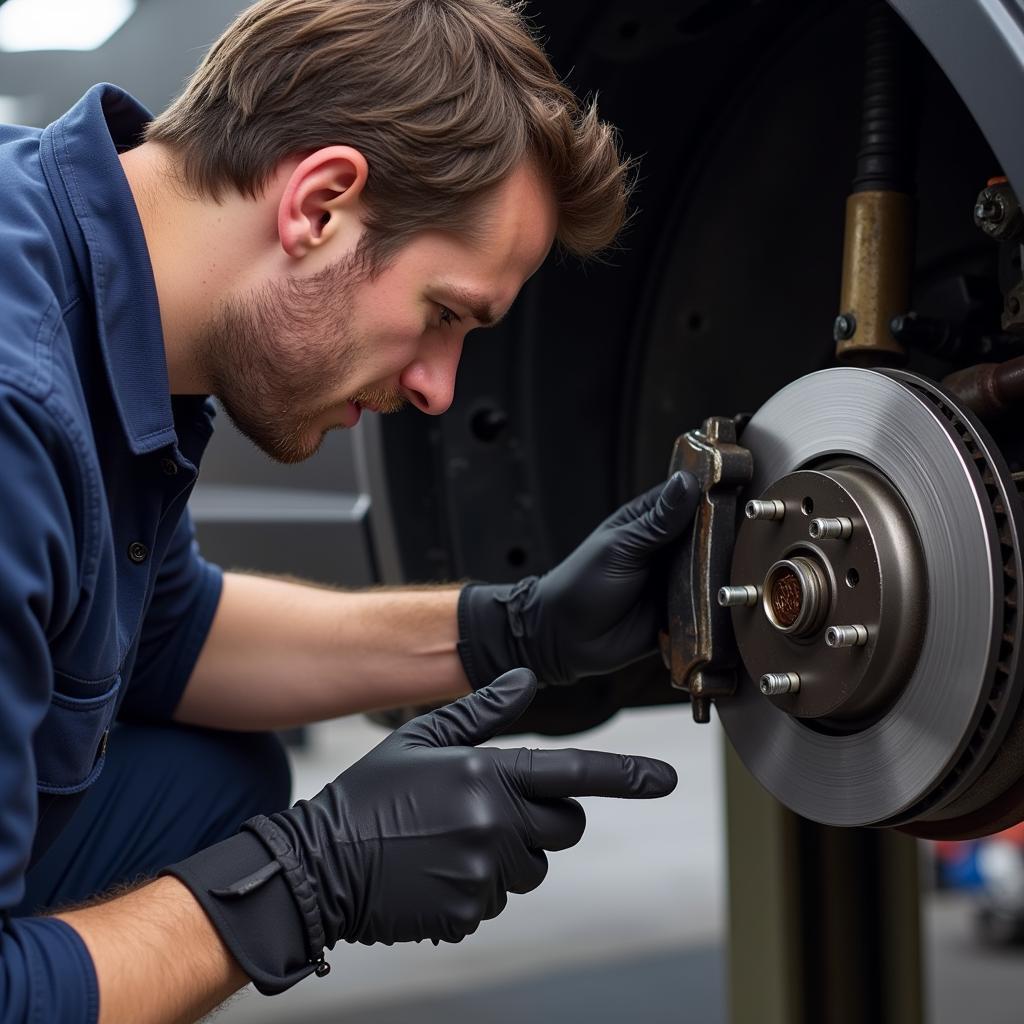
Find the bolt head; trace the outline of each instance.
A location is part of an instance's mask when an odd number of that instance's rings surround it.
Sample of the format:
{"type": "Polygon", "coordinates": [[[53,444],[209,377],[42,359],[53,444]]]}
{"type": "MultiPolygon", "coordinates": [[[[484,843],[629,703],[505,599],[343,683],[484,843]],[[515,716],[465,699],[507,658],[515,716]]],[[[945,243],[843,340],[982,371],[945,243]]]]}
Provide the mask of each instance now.
{"type": "Polygon", "coordinates": [[[983,192],[976,205],[974,211],[975,218],[979,223],[998,224],[1004,219],[1005,209],[1002,201],[995,194],[988,192],[983,192]]]}
{"type": "Polygon", "coordinates": [[[833,336],[835,341],[847,340],[853,337],[856,330],[856,321],[853,315],[848,313],[842,313],[835,318],[833,329],[833,336]]]}

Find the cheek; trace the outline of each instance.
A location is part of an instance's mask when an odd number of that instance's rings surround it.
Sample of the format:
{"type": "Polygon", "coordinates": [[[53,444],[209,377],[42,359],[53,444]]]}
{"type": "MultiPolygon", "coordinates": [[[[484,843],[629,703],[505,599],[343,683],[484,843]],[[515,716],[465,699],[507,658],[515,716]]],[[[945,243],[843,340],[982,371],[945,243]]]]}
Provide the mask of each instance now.
{"type": "Polygon", "coordinates": [[[395,376],[416,358],[428,327],[429,308],[422,299],[422,288],[418,278],[399,265],[383,271],[380,277],[357,286],[351,307],[353,332],[360,340],[360,348],[364,359],[361,376],[376,380],[395,376]]]}
{"type": "Polygon", "coordinates": [[[381,310],[360,325],[359,335],[364,341],[362,349],[368,362],[388,373],[396,373],[415,359],[423,338],[424,324],[420,318],[398,315],[393,311],[381,310]]]}

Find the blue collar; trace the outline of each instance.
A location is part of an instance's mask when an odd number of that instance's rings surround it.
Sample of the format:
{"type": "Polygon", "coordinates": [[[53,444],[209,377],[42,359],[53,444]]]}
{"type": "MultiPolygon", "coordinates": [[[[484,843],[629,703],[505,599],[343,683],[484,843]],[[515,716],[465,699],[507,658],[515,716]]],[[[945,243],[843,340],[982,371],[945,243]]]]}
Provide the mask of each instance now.
{"type": "Polygon", "coordinates": [[[149,253],[134,199],[117,154],[138,144],[151,114],[128,94],[114,86],[103,84],[92,87],[75,106],[43,131],[40,150],[47,179],[69,239],[78,269],[91,292],[96,312],[97,333],[113,395],[131,450],[138,455],[176,442],[158,298],[149,253]]]}

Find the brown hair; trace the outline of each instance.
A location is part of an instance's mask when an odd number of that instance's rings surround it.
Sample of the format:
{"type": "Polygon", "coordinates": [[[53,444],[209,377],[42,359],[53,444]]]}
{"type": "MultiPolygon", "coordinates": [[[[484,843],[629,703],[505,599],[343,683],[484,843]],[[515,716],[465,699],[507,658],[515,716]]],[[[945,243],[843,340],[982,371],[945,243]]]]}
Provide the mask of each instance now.
{"type": "Polygon", "coordinates": [[[221,35],[189,81],[183,94],[148,126],[146,138],[169,145],[178,155],[185,186],[218,200],[229,186],[255,198],[284,158],[335,144],[351,145],[365,154],[370,170],[365,195],[368,218],[366,242],[372,264],[385,259],[415,232],[430,227],[468,228],[482,198],[525,159],[532,159],[553,189],[559,211],[558,241],[571,253],[587,257],[611,245],[624,221],[631,184],[631,164],[620,157],[615,129],[598,118],[594,103],[583,104],[562,84],[526,22],[521,5],[510,0],[258,0],[221,35]]]}

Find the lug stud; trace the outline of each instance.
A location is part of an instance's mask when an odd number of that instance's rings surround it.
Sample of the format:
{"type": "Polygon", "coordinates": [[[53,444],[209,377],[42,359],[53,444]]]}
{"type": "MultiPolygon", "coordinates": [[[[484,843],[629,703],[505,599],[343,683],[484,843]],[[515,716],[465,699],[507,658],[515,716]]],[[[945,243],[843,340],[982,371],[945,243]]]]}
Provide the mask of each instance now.
{"type": "Polygon", "coordinates": [[[761,693],[767,696],[772,696],[798,692],[800,688],[800,678],[797,673],[786,672],[784,673],[766,673],[761,677],[759,686],[761,693]]]}
{"type": "Polygon", "coordinates": [[[852,535],[853,529],[852,520],[846,517],[837,517],[835,518],[819,518],[811,520],[809,527],[809,534],[812,539],[847,539],[852,535]]]}
{"type": "Polygon", "coordinates": [[[726,586],[721,588],[718,593],[718,604],[723,607],[752,607],[757,604],[759,597],[759,588],[752,585],[744,585],[742,586],[726,586]]]}
{"type": "Polygon", "coordinates": [[[868,630],[862,625],[829,626],[825,634],[826,645],[831,648],[839,648],[860,647],[866,645],[868,638],[868,630]]]}
{"type": "Polygon", "coordinates": [[[745,510],[746,518],[752,520],[781,521],[785,515],[785,505],[780,499],[770,499],[768,500],[751,500],[746,503],[745,510]]]}

